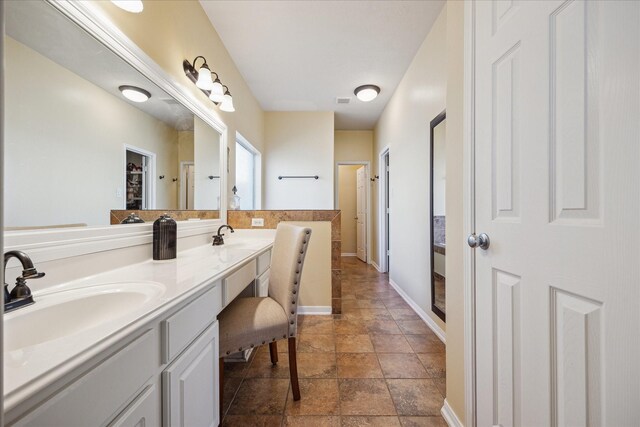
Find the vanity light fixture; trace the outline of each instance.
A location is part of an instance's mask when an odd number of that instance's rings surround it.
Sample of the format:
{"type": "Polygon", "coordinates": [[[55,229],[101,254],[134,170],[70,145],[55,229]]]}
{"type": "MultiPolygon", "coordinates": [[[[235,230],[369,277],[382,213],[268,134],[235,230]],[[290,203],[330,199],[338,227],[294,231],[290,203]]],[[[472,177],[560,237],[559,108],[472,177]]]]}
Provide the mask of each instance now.
{"type": "Polygon", "coordinates": [[[134,86],[128,85],[124,85],[119,87],[119,89],[125,98],[129,99],[131,101],[138,103],[146,102],[151,96],[149,92],[141,88],[134,86]]]}
{"type": "Polygon", "coordinates": [[[199,87],[216,105],[220,105],[221,110],[231,112],[235,111],[232,98],[227,86],[222,84],[217,73],[211,70],[208,65],[206,59],[202,56],[197,56],[191,64],[188,60],[183,60],[183,69],[187,77],[199,87]],[[200,59],[204,62],[198,67],[195,63],[200,59]]]}
{"type": "Polygon", "coordinates": [[[142,0],[110,0],[114,5],[128,12],[134,13],[138,13],[142,12],[144,7],[142,0]]]}
{"type": "Polygon", "coordinates": [[[360,101],[367,102],[371,101],[377,97],[380,92],[380,89],[377,85],[364,85],[357,87],[353,92],[360,101]]]}

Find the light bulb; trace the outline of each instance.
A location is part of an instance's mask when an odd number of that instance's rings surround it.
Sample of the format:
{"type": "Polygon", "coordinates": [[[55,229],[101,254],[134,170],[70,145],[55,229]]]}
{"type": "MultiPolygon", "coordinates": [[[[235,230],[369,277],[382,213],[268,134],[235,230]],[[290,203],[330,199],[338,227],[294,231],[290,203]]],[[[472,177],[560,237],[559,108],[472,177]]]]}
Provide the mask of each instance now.
{"type": "Polygon", "coordinates": [[[223,101],[224,95],[224,91],[223,86],[218,78],[216,78],[216,79],[213,83],[210,96],[209,95],[210,100],[214,101],[219,103],[223,101]]]}
{"type": "Polygon", "coordinates": [[[141,0],[111,0],[112,3],[118,7],[128,12],[135,13],[139,13],[143,11],[144,6],[141,0]]]}
{"type": "Polygon", "coordinates": [[[120,86],[119,89],[123,95],[125,97],[131,101],[138,103],[146,102],[152,95],[147,91],[138,87],[125,85],[126,86],[120,86]]]}
{"type": "Polygon", "coordinates": [[[376,98],[380,91],[380,87],[373,85],[364,85],[355,89],[354,93],[360,101],[367,102],[371,101],[376,98]]]}
{"type": "Polygon", "coordinates": [[[234,112],[235,110],[232,97],[228,91],[227,92],[224,96],[221,104],[220,107],[221,110],[227,112],[234,112]]]}
{"type": "Polygon", "coordinates": [[[213,87],[213,82],[211,72],[209,68],[206,63],[201,66],[198,72],[198,79],[196,83],[197,87],[204,90],[209,90],[213,87]]]}

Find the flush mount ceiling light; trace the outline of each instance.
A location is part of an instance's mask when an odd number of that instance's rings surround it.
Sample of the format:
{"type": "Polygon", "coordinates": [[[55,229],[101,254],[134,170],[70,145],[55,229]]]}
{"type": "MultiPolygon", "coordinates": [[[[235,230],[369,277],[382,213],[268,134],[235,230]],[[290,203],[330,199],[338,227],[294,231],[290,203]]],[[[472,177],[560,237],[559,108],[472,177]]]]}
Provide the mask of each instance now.
{"type": "Polygon", "coordinates": [[[128,12],[134,13],[138,13],[142,12],[144,7],[142,1],[143,0],[111,0],[112,3],[118,7],[128,12]]]}
{"type": "Polygon", "coordinates": [[[188,78],[212,100],[216,105],[220,105],[221,111],[231,112],[235,111],[231,94],[227,86],[222,84],[217,73],[211,70],[208,65],[206,59],[202,56],[197,56],[191,63],[187,60],[183,60],[183,69],[188,78]],[[202,63],[199,67],[195,63],[202,58],[202,63]]]}
{"type": "Polygon", "coordinates": [[[124,97],[134,102],[139,103],[145,102],[152,96],[149,92],[141,88],[133,86],[128,85],[124,85],[119,87],[119,91],[120,90],[124,97]]]}
{"type": "Polygon", "coordinates": [[[371,101],[376,98],[380,91],[379,87],[375,85],[364,85],[357,87],[353,92],[360,101],[367,102],[371,101]]]}

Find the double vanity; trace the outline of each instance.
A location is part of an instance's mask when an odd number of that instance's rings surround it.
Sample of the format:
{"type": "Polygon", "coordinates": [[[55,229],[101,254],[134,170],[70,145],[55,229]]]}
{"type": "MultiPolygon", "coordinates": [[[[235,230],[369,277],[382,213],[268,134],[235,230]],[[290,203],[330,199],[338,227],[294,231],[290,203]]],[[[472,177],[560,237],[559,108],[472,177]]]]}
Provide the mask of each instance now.
{"type": "Polygon", "coordinates": [[[275,230],[243,231],[228,238],[223,246],[203,245],[177,253],[177,259],[166,261],[146,261],[37,291],[37,282],[33,282],[35,304],[4,314],[4,408],[6,425],[29,426],[155,426],[218,425],[218,331],[217,316],[224,307],[241,293],[264,287],[268,279],[271,251],[275,230]]]}

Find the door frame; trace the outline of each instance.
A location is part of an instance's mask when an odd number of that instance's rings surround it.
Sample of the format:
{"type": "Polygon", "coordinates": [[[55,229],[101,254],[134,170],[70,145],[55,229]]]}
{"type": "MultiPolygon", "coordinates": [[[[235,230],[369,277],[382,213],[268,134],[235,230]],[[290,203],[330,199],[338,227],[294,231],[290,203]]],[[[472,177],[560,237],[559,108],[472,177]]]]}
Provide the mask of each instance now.
{"type": "MultiPolygon", "coordinates": [[[[123,175],[123,184],[124,182],[123,191],[126,193],[127,181],[127,150],[144,156],[149,158],[150,162],[148,166],[148,171],[146,175],[148,185],[147,204],[146,209],[151,210],[156,209],[156,153],[134,146],[126,144],[123,144],[124,148],[123,175]]],[[[126,209],[126,194],[123,195],[123,209],[126,209]]]]}
{"type": "Polygon", "coordinates": [[[179,201],[178,205],[179,209],[188,209],[184,203],[186,187],[186,183],[184,179],[185,171],[186,166],[190,165],[194,166],[194,161],[181,161],[180,164],[179,175],[180,179],[179,192],[179,201]]]}
{"type": "MultiPolygon", "coordinates": [[[[475,37],[476,15],[475,2],[464,2],[464,43],[463,124],[463,236],[467,236],[475,232],[475,124],[475,37]]],[[[463,296],[464,306],[463,310],[464,336],[464,384],[465,406],[465,425],[472,427],[477,427],[476,406],[476,338],[475,291],[476,287],[475,272],[475,251],[465,244],[463,252],[463,296]]]]}
{"type": "Polygon", "coordinates": [[[385,208],[387,204],[387,199],[390,199],[390,194],[386,191],[387,183],[387,175],[385,157],[390,154],[389,146],[385,146],[378,154],[378,179],[379,183],[378,190],[378,202],[379,239],[378,256],[379,262],[378,269],[381,273],[385,273],[389,272],[388,257],[385,252],[388,246],[388,231],[385,208]]]}
{"type": "MultiPolygon", "coordinates": [[[[370,183],[370,167],[371,161],[336,161],[334,171],[334,209],[339,210],[339,166],[344,165],[360,165],[365,167],[365,180],[370,183]]],[[[365,192],[366,202],[366,222],[365,226],[366,232],[366,243],[365,243],[367,254],[366,253],[367,264],[372,264],[371,249],[371,191],[371,185],[368,185],[365,192]]]]}

